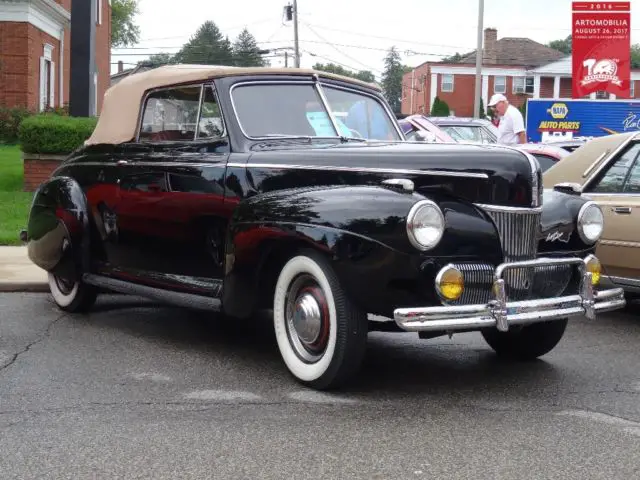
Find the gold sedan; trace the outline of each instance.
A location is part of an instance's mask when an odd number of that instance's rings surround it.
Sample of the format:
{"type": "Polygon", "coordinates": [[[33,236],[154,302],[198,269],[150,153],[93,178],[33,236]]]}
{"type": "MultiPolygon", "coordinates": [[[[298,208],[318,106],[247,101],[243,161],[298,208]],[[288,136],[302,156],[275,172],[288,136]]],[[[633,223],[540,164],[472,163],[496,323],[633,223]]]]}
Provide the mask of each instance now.
{"type": "Polygon", "coordinates": [[[596,252],[604,268],[603,281],[623,288],[628,295],[640,295],[640,131],[596,138],[588,142],[544,172],[543,183],[545,188],[553,188],[558,185],[565,189],[573,190],[594,201],[601,207],[604,215],[604,230],[596,252]]]}

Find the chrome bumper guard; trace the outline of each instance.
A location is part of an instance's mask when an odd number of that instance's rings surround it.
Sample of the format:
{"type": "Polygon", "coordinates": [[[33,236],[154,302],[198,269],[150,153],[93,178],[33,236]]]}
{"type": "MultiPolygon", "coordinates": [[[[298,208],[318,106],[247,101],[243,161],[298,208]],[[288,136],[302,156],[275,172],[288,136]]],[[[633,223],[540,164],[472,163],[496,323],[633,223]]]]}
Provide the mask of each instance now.
{"type": "Polygon", "coordinates": [[[404,330],[412,332],[470,330],[494,327],[503,332],[507,332],[510,326],[521,325],[584,315],[591,320],[595,319],[596,312],[606,312],[624,307],[626,303],[622,288],[595,291],[592,282],[592,273],[587,271],[585,263],[581,258],[540,258],[535,260],[505,263],[501,264],[495,269],[493,289],[495,299],[486,304],[413,308],[399,308],[394,311],[394,319],[398,326],[404,330]],[[506,270],[529,267],[567,265],[576,264],[582,276],[580,294],[560,297],[507,302],[503,275],[506,270]]]}

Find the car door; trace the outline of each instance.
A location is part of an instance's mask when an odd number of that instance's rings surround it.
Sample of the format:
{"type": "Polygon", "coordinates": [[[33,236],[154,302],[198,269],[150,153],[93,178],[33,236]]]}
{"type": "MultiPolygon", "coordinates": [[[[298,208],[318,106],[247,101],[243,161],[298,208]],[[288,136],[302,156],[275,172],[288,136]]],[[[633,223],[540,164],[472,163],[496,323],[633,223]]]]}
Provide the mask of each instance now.
{"type": "Polygon", "coordinates": [[[584,196],[597,202],[602,209],[605,220],[604,232],[597,248],[597,254],[606,269],[607,273],[615,283],[623,284],[636,283],[640,282],[640,143],[632,143],[585,187],[584,196]]]}
{"type": "Polygon", "coordinates": [[[130,148],[126,164],[121,166],[120,187],[115,207],[119,234],[117,239],[118,267],[129,278],[136,277],[143,282],[153,278],[155,283],[161,280],[164,285],[185,283],[193,283],[193,279],[220,279],[222,275],[222,252],[224,235],[230,212],[226,205],[223,187],[229,147],[215,93],[211,86],[191,85],[151,92],[146,101],[140,137],[137,145],[130,148]]]}

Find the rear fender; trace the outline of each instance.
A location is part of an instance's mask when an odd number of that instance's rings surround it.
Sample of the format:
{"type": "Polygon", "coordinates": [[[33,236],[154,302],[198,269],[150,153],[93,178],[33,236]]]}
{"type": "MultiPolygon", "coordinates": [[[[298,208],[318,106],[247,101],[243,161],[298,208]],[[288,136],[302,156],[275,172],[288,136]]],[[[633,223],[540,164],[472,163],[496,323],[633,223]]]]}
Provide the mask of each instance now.
{"type": "Polygon", "coordinates": [[[90,258],[89,243],[90,231],[89,212],[85,195],[79,184],[69,177],[54,177],[41,185],[35,192],[29,215],[27,230],[27,243],[28,255],[32,262],[47,271],[71,280],[77,279],[81,273],[89,271],[90,258]]]}

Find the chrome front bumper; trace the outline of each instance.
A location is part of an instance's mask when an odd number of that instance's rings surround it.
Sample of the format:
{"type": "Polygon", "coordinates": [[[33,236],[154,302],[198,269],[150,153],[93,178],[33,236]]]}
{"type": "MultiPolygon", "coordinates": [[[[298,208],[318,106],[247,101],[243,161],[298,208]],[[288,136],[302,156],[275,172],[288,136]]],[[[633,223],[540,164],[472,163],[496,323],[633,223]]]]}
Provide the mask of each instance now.
{"type": "Polygon", "coordinates": [[[541,258],[533,260],[500,264],[495,270],[493,287],[494,299],[485,304],[454,306],[442,306],[418,308],[399,308],[394,311],[394,320],[401,329],[408,331],[443,331],[470,330],[494,327],[503,332],[507,332],[510,326],[527,324],[584,315],[589,319],[594,319],[597,312],[606,312],[624,307],[626,303],[623,290],[619,288],[595,291],[592,282],[592,273],[587,271],[584,261],[579,258],[541,258]],[[579,294],[560,297],[507,302],[506,297],[505,282],[503,278],[504,272],[511,269],[530,267],[572,265],[578,265],[582,278],[579,294]]]}

